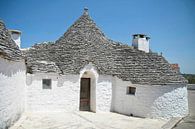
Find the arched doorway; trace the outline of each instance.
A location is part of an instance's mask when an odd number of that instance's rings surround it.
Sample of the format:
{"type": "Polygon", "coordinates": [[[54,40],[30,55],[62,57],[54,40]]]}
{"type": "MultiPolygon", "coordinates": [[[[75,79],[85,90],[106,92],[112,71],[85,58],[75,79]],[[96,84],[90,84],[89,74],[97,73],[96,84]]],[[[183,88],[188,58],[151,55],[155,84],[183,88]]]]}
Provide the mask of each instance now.
{"type": "Polygon", "coordinates": [[[96,79],[94,73],[90,71],[85,71],[82,75],[80,79],[80,99],[79,110],[82,111],[91,111],[96,112],[96,79]]]}

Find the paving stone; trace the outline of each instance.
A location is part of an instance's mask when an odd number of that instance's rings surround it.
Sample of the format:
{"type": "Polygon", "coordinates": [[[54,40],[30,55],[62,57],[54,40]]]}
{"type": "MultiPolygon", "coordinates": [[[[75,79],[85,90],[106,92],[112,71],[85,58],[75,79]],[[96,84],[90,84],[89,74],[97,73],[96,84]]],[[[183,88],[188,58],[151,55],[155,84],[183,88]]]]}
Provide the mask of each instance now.
{"type": "Polygon", "coordinates": [[[167,122],[168,121],[162,120],[153,119],[145,118],[139,118],[131,117],[114,113],[108,112],[104,113],[104,112],[99,113],[85,112],[52,112],[54,113],[48,112],[36,112],[32,113],[24,113],[21,119],[13,126],[10,129],[39,129],[130,129],[128,128],[135,129],[157,129],[167,122]]]}

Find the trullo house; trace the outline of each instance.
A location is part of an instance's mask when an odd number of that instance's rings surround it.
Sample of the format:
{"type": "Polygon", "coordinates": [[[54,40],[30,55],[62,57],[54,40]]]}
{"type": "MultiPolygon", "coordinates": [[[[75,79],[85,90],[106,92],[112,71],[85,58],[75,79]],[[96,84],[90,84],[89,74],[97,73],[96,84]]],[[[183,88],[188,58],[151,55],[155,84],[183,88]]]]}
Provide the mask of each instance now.
{"type": "Polygon", "coordinates": [[[0,84],[0,112],[2,121],[0,123],[5,126],[13,121],[18,118],[23,111],[74,111],[109,112],[111,111],[123,114],[143,117],[156,118],[168,118],[188,115],[188,106],[186,81],[178,71],[173,70],[168,62],[163,56],[152,52],[149,47],[149,36],[142,34],[137,34],[133,35],[132,46],[125,45],[107,38],[101,30],[96,25],[89,15],[86,8],[83,14],[76,21],[61,37],[54,42],[47,42],[35,45],[28,49],[23,50],[23,55],[16,43],[20,46],[20,36],[21,32],[14,30],[8,31],[2,21],[0,25],[0,84]]]}

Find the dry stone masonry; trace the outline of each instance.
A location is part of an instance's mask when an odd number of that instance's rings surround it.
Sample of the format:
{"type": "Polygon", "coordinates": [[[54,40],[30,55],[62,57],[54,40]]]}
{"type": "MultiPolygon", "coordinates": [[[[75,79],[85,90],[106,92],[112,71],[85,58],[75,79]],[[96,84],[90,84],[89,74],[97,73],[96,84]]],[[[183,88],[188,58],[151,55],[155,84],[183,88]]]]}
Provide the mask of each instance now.
{"type": "Polygon", "coordinates": [[[79,74],[79,72],[84,66],[90,62],[94,64],[97,69],[99,74],[116,76],[120,78],[125,81],[130,81],[137,84],[159,84],[182,83],[186,83],[186,80],[178,73],[172,69],[170,65],[165,58],[152,52],[148,53],[143,52],[136,49],[130,46],[122,44],[123,43],[113,41],[109,39],[105,36],[86,12],[85,12],[56,42],[52,43],[46,43],[34,45],[30,50],[26,51],[27,65],[31,72],[51,72],[63,74],[79,74]],[[43,65],[40,61],[53,62],[52,66],[51,64],[43,65]]]}
{"type": "Polygon", "coordinates": [[[8,30],[6,28],[3,22],[3,21],[0,20],[0,57],[10,60],[15,60],[13,61],[21,60],[22,58],[22,54],[18,47],[11,38],[11,37],[8,30]]]}

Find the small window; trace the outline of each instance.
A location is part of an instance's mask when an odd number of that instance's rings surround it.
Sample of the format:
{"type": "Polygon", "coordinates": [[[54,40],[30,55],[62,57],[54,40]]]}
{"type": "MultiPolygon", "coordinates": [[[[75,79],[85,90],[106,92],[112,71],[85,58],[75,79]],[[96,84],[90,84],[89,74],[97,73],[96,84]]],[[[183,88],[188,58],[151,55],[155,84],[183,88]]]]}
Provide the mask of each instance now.
{"type": "Polygon", "coordinates": [[[43,79],[42,82],[42,88],[45,89],[51,89],[51,79],[43,79]]]}
{"type": "Polygon", "coordinates": [[[127,87],[127,94],[131,95],[135,95],[136,89],[135,87],[127,87]]]}

